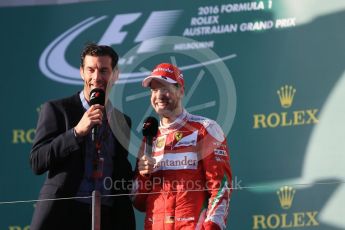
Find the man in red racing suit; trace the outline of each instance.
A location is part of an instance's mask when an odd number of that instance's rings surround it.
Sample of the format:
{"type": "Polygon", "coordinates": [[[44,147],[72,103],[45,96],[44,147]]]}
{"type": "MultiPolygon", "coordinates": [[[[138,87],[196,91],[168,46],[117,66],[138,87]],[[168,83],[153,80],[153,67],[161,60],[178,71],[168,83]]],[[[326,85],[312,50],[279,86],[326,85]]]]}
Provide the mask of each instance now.
{"type": "MultiPolygon", "coordinates": [[[[175,77],[180,75],[178,68],[170,64],[162,64],[157,66],[150,77],[148,77],[152,91],[151,100],[152,105],[161,118],[160,125],[157,135],[153,138],[152,155],[148,156],[144,154],[145,143],[144,139],[138,155],[137,172],[133,188],[133,204],[140,211],[146,212],[145,223],[145,229],[225,229],[229,208],[232,177],[231,173],[229,153],[226,139],[220,126],[214,121],[203,117],[190,114],[181,107],[179,111],[175,113],[175,107],[171,106],[170,112],[163,112],[169,110],[169,103],[174,104],[174,100],[179,101],[179,92],[184,93],[178,89],[175,96],[175,89],[165,88],[167,84],[156,80],[157,76],[164,76],[176,81],[182,88],[184,82],[175,77]],[[156,69],[162,70],[154,75],[156,69]],[[160,91],[155,93],[156,87],[160,91]],[[168,123],[166,118],[171,118],[168,123]],[[172,115],[178,113],[176,117],[172,115]]],[[[145,79],[143,85],[145,86],[145,79]]]]}

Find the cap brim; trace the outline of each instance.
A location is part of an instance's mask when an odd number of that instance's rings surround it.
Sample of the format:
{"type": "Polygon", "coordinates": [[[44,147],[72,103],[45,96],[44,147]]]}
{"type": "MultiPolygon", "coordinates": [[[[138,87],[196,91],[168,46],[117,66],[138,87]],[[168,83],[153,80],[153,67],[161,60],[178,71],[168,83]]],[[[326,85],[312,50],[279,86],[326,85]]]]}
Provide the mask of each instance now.
{"type": "Polygon", "coordinates": [[[164,76],[151,76],[153,75],[146,77],[142,82],[142,86],[145,87],[149,87],[151,82],[153,79],[158,80],[165,83],[175,84],[177,83],[176,81],[171,79],[172,78],[168,78],[164,76]]]}

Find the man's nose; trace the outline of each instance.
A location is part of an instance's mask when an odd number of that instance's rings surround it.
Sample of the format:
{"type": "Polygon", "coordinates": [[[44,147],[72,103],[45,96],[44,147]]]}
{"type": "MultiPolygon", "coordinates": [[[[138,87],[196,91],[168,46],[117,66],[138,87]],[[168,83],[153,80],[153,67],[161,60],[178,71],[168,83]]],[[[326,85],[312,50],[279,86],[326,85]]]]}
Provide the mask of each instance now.
{"type": "Polygon", "coordinates": [[[93,75],[93,80],[97,82],[98,81],[102,80],[102,77],[100,72],[99,71],[95,71],[93,75]]]}

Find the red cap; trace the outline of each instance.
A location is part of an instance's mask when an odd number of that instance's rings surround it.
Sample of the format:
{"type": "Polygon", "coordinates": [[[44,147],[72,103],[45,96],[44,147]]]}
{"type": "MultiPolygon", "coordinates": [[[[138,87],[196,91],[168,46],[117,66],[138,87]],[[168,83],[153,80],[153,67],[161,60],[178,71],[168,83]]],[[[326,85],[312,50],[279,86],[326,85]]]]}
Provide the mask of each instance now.
{"type": "Polygon", "coordinates": [[[177,83],[181,86],[184,87],[184,81],[183,76],[180,70],[175,66],[171,64],[167,63],[161,63],[155,67],[150,76],[146,77],[142,82],[142,86],[145,87],[149,87],[152,79],[155,79],[167,82],[173,84],[177,83]]]}

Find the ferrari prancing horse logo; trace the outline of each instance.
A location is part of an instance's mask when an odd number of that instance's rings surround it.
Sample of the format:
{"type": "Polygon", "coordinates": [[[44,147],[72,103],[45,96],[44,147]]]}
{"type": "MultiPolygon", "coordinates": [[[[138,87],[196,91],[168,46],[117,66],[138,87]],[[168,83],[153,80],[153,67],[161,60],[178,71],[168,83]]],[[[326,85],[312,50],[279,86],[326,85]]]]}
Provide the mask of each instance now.
{"type": "Polygon", "coordinates": [[[181,140],[183,136],[184,135],[180,132],[176,132],[175,135],[175,139],[177,142],[181,140]]]}

